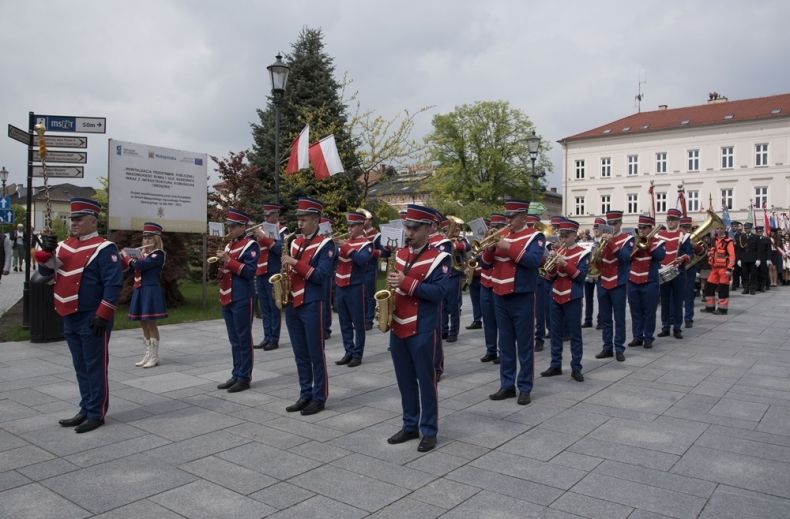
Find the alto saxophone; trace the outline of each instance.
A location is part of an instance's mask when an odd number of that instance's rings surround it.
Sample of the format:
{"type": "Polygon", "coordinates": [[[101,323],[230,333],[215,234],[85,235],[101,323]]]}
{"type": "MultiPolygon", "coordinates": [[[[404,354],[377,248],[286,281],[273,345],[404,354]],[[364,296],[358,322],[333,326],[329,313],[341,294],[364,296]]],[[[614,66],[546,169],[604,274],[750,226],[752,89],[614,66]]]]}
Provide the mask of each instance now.
{"type": "MultiPolygon", "coordinates": [[[[394,311],[394,290],[390,289],[383,289],[378,291],[373,295],[376,302],[375,316],[378,322],[379,331],[386,332],[390,330],[394,311]]],[[[395,272],[395,266],[397,259],[397,250],[393,250],[387,260],[387,275],[395,272]]]]}
{"type": "Polygon", "coordinates": [[[289,254],[290,244],[290,240],[296,233],[296,231],[285,236],[283,240],[281,254],[281,269],[279,273],[274,274],[269,278],[269,282],[272,286],[273,290],[273,298],[276,306],[281,312],[291,301],[290,281],[288,273],[289,269],[284,260],[289,254]]]}

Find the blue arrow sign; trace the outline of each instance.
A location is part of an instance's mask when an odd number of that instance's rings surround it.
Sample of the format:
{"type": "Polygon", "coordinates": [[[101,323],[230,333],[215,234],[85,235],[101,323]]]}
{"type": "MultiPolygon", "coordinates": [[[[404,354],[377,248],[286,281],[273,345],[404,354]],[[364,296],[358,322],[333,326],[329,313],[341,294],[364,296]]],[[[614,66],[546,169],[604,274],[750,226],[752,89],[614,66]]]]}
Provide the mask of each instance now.
{"type": "Polygon", "coordinates": [[[46,131],[59,132],[98,133],[106,133],[106,118],[84,117],[49,115],[36,115],[36,119],[37,123],[43,124],[46,131]]]}
{"type": "Polygon", "coordinates": [[[14,224],[14,213],[12,209],[2,209],[0,212],[0,223],[7,224],[14,224]]]}
{"type": "Polygon", "coordinates": [[[0,210],[5,209],[10,209],[11,207],[10,197],[8,196],[7,196],[3,198],[0,198],[0,210]]]}

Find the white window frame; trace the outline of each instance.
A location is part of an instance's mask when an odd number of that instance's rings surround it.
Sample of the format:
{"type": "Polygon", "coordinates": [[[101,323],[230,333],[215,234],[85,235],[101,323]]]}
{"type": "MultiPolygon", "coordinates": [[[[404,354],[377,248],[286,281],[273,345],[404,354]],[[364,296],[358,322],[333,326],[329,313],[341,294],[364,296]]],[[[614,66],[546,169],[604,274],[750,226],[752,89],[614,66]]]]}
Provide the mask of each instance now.
{"type": "Polygon", "coordinates": [[[656,152],[656,174],[662,174],[667,173],[667,152],[656,152]]]}
{"type": "Polygon", "coordinates": [[[608,213],[611,209],[611,194],[602,194],[601,196],[600,194],[601,202],[601,214],[604,214],[608,213]]]}
{"type": "Polygon", "coordinates": [[[577,216],[583,216],[585,213],[585,198],[584,194],[579,196],[575,196],[575,201],[574,214],[577,216]]]}
{"type": "Polygon", "coordinates": [[[768,167],[768,143],[756,143],[755,146],[755,167],[768,167]]]}
{"type": "Polygon", "coordinates": [[[665,213],[667,210],[667,192],[656,192],[656,213],[665,213]]]}
{"type": "Polygon", "coordinates": [[[755,206],[759,208],[767,207],[768,195],[768,186],[755,186],[755,206]]]}
{"type": "Polygon", "coordinates": [[[577,180],[581,180],[585,179],[585,159],[579,159],[575,161],[575,177],[577,180]]]}
{"type": "Polygon", "coordinates": [[[601,165],[601,178],[611,178],[611,157],[603,157],[600,159],[601,165]]]}
{"type": "Polygon", "coordinates": [[[721,169],[725,170],[734,169],[734,146],[723,146],[721,149],[721,169]]]}
{"type": "Polygon", "coordinates": [[[688,172],[696,172],[700,171],[700,149],[688,149],[688,172]]]}
{"type": "Polygon", "coordinates": [[[691,190],[687,192],[686,202],[687,200],[687,212],[695,212],[699,211],[700,205],[699,190],[691,190]]]}
{"type": "Polygon", "coordinates": [[[637,214],[639,210],[639,193],[627,193],[627,214],[637,214]]]}
{"type": "Polygon", "coordinates": [[[634,154],[630,155],[627,155],[627,176],[638,176],[638,167],[639,163],[638,154],[634,154]]]}
{"type": "Polygon", "coordinates": [[[720,198],[722,203],[729,209],[727,210],[733,210],[734,204],[734,188],[721,188],[720,192],[721,194],[720,198]]]}

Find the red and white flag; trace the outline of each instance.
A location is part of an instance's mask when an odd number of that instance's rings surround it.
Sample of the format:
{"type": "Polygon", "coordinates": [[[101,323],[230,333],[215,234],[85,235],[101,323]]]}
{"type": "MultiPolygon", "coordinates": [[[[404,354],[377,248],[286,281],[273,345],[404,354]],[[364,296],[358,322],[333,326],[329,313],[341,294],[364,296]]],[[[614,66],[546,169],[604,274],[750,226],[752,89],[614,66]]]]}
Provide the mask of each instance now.
{"type": "Polygon", "coordinates": [[[309,125],[306,125],[297,138],[292,142],[290,154],[286,169],[286,174],[293,174],[302,169],[307,169],[309,166],[309,125]]]}
{"type": "Polygon", "coordinates": [[[338,151],[335,140],[334,135],[330,135],[317,143],[310,146],[309,151],[310,163],[315,173],[315,177],[320,180],[328,178],[333,175],[344,171],[344,169],[338,151]]]}

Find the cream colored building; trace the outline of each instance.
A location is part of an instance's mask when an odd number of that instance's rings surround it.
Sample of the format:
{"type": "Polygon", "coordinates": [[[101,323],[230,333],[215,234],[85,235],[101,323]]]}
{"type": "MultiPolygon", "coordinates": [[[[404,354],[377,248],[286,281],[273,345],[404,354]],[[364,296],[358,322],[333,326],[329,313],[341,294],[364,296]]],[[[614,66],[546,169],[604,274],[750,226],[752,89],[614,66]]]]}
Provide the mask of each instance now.
{"type": "Polygon", "coordinates": [[[733,101],[713,93],[706,104],[674,109],[663,106],[658,110],[638,113],[560,140],[563,150],[563,214],[571,215],[585,226],[592,225],[594,217],[605,213],[607,209],[619,209],[625,212],[624,225],[634,225],[639,213],[647,213],[650,208],[649,185],[654,182],[657,221],[664,221],[663,213],[669,208],[676,207],[678,185],[684,185],[689,215],[697,222],[703,220],[711,198],[714,211],[721,215],[723,202],[728,206],[731,219],[744,221],[751,201],[756,207],[775,206],[778,213],[785,212],[790,205],[790,94],[733,101]]]}

